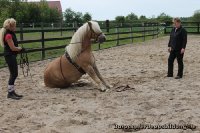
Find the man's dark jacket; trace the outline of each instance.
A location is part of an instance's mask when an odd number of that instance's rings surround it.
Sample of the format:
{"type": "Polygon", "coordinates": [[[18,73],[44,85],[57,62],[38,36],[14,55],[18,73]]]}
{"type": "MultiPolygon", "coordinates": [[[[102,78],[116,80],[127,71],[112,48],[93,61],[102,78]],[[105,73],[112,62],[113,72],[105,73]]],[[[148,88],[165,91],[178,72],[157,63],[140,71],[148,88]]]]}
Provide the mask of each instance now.
{"type": "Polygon", "coordinates": [[[171,30],[169,44],[168,42],[168,47],[172,47],[172,49],[179,51],[183,48],[185,49],[186,48],[187,40],[187,32],[181,25],[178,29],[174,28],[171,30]]]}

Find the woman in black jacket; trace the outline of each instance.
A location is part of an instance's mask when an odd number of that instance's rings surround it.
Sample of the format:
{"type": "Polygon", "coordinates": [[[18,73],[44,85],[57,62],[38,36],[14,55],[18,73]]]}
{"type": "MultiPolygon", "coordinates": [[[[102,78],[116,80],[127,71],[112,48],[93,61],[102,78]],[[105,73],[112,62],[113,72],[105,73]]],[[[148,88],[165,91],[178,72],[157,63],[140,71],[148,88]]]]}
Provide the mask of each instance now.
{"type": "Polygon", "coordinates": [[[16,79],[18,75],[18,68],[17,61],[16,57],[18,52],[25,50],[18,46],[18,44],[17,39],[15,33],[16,27],[16,23],[15,19],[11,18],[4,21],[3,28],[1,28],[0,33],[0,43],[3,48],[4,46],[4,54],[5,60],[7,64],[9,69],[10,75],[8,83],[8,93],[7,98],[9,98],[17,100],[21,99],[24,96],[16,94],[15,89],[15,88],[14,84],[16,79]]]}

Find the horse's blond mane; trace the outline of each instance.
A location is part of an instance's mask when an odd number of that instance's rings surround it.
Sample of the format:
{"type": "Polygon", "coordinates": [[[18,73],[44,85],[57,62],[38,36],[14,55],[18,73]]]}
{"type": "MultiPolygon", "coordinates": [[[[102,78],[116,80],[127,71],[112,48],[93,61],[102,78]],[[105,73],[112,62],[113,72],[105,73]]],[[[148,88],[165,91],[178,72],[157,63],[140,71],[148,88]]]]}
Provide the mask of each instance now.
{"type": "MultiPolygon", "coordinates": [[[[82,48],[82,43],[84,39],[84,38],[87,33],[89,29],[88,23],[86,23],[78,29],[73,36],[69,45],[67,46],[66,46],[65,50],[67,51],[69,55],[73,62],[74,61],[75,61],[77,57],[81,52],[82,48]]],[[[92,24],[93,30],[94,28],[95,33],[101,33],[101,30],[97,22],[91,21],[90,21],[92,24]]]]}

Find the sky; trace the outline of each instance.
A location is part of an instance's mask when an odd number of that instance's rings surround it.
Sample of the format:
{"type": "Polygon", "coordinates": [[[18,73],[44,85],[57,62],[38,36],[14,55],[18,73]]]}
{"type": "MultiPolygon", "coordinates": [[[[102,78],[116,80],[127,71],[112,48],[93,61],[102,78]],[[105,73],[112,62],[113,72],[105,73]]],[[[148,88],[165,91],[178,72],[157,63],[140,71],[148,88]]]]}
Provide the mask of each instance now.
{"type": "MultiPolygon", "coordinates": [[[[136,14],[138,16],[144,15],[148,18],[156,17],[162,13],[163,12],[173,17],[189,17],[193,15],[196,10],[200,10],[200,0],[60,0],[61,2],[63,13],[67,8],[71,8],[73,11],[85,13],[88,12],[92,15],[92,19],[95,20],[104,20],[108,19],[110,20],[114,20],[116,16],[126,16],[132,12],[136,14]]],[[[36,0],[31,0],[34,1],[38,1],[36,0]]],[[[48,1],[52,1],[54,0],[50,0],[48,1]]]]}

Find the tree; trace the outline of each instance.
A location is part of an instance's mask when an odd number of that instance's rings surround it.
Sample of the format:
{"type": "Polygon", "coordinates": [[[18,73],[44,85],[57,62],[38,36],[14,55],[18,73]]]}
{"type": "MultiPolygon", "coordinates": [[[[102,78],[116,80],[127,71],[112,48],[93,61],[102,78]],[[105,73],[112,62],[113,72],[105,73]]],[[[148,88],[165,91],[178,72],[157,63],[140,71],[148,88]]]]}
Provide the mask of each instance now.
{"type": "Polygon", "coordinates": [[[73,23],[74,17],[75,16],[75,12],[70,9],[72,8],[67,8],[64,13],[64,18],[67,23],[73,23]]]}
{"type": "Polygon", "coordinates": [[[33,3],[29,3],[25,0],[0,0],[0,23],[4,23],[2,22],[5,21],[6,18],[11,18],[9,17],[15,18],[18,23],[28,23],[37,22],[35,23],[44,22],[48,22],[46,23],[53,22],[57,22],[61,20],[62,19],[62,15],[57,9],[53,9],[49,7],[47,2],[45,1],[47,0],[41,0],[39,4],[33,3]],[[25,2],[22,2],[23,1],[25,2]]]}
{"type": "Polygon", "coordinates": [[[194,13],[194,15],[192,17],[192,21],[199,22],[200,22],[200,10],[196,10],[194,13]]]}
{"type": "Polygon", "coordinates": [[[126,21],[132,21],[130,22],[138,20],[138,16],[133,13],[131,13],[126,16],[126,21]]]}
{"type": "Polygon", "coordinates": [[[45,0],[41,0],[39,5],[40,13],[40,20],[43,22],[49,23],[50,22],[56,22],[61,21],[62,17],[60,13],[57,9],[50,8],[48,5],[47,1],[45,0]]]}
{"type": "Polygon", "coordinates": [[[9,17],[9,9],[7,8],[10,4],[8,0],[0,0],[0,22],[1,26],[0,27],[2,27],[2,25],[5,20],[5,19],[9,17]]]}
{"type": "Polygon", "coordinates": [[[83,23],[83,18],[82,20],[83,14],[80,12],[75,12],[73,22],[82,23],[83,23]]]}
{"type": "Polygon", "coordinates": [[[92,20],[92,18],[91,13],[90,15],[87,11],[83,16],[83,22],[86,22],[92,20]]]}
{"type": "Polygon", "coordinates": [[[9,14],[8,11],[9,13],[8,9],[3,9],[5,10],[0,11],[0,22],[1,26],[0,27],[2,27],[2,25],[6,18],[8,18],[9,14]]]}
{"type": "Polygon", "coordinates": [[[161,22],[171,22],[172,21],[172,17],[164,13],[161,13],[157,18],[158,21],[161,22]]]}
{"type": "Polygon", "coordinates": [[[125,17],[123,16],[117,16],[115,19],[117,23],[124,23],[125,21],[125,17]]]}
{"type": "Polygon", "coordinates": [[[37,23],[41,22],[41,13],[40,8],[37,4],[31,3],[30,2],[28,7],[29,9],[29,20],[28,18],[29,22],[33,23],[37,23]]]}
{"type": "MultiPolygon", "coordinates": [[[[2,11],[2,9],[3,9],[9,6],[10,4],[11,3],[7,0],[0,0],[0,11],[2,11]]],[[[0,13],[1,13],[2,12],[0,12],[0,13]]]]}
{"type": "Polygon", "coordinates": [[[16,18],[16,12],[20,10],[19,6],[20,8],[20,0],[9,0],[11,1],[8,0],[10,4],[9,3],[8,9],[9,7],[9,13],[10,17],[15,18],[16,18]]]}
{"type": "Polygon", "coordinates": [[[79,23],[83,23],[83,14],[80,12],[76,12],[72,10],[70,9],[72,8],[67,8],[64,13],[64,16],[65,22],[70,23],[78,22],[76,23],[78,24],[79,23]]]}
{"type": "Polygon", "coordinates": [[[58,21],[62,20],[62,16],[61,15],[57,9],[50,9],[50,22],[60,22],[58,21]]]}
{"type": "Polygon", "coordinates": [[[24,3],[24,2],[20,4],[18,8],[21,10],[17,10],[15,13],[15,19],[20,23],[25,22],[29,22],[29,12],[28,3],[24,3]]]}
{"type": "Polygon", "coordinates": [[[139,19],[142,21],[146,21],[147,20],[146,16],[142,15],[141,15],[139,19]]]}
{"type": "Polygon", "coordinates": [[[45,0],[41,0],[39,4],[40,13],[41,17],[41,22],[50,22],[50,10],[46,1],[45,0]]]}

